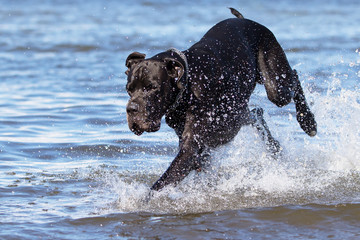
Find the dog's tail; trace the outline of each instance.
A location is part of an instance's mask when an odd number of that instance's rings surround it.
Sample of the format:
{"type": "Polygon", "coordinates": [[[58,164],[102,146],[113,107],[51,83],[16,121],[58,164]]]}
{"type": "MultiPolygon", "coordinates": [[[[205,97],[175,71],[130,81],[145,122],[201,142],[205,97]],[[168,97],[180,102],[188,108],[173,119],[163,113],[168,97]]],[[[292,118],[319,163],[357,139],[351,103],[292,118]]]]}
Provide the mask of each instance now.
{"type": "Polygon", "coordinates": [[[237,18],[244,19],[243,15],[238,11],[236,9],[229,7],[230,10],[232,14],[236,16],[237,18]]]}

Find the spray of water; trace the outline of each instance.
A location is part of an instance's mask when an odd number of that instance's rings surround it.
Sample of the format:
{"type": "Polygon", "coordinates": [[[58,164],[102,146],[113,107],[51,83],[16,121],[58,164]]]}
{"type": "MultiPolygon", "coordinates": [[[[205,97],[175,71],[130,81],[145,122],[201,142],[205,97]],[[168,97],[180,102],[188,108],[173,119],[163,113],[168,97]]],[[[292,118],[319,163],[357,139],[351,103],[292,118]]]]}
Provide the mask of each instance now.
{"type": "Polygon", "coordinates": [[[197,173],[193,172],[176,187],[170,186],[159,192],[149,193],[149,187],[164,170],[133,173],[110,174],[105,181],[107,186],[117,199],[109,209],[122,212],[143,211],[162,213],[172,213],[199,212],[246,208],[275,206],[289,204],[332,204],[348,202],[360,202],[360,156],[359,152],[360,132],[360,92],[356,89],[342,89],[340,80],[334,76],[329,85],[326,94],[308,93],[314,101],[311,107],[316,117],[319,127],[317,136],[311,139],[301,131],[292,115],[289,116],[289,124],[295,128],[286,127],[275,134],[283,147],[282,153],[276,156],[269,154],[264,144],[253,128],[249,127],[244,127],[233,141],[229,144],[213,151],[211,166],[203,172],[197,173]]]}

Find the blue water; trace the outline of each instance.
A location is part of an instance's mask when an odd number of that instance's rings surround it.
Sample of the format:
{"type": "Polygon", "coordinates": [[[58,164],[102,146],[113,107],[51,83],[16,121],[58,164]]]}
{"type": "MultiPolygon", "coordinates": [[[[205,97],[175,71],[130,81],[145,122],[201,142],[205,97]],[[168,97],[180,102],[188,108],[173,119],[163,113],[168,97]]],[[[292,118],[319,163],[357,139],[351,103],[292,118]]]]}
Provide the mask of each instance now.
{"type": "Polygon", "coordinates": [[[54,0],[12,1],[0,0],[0,239],[135,239],[140,238],[217,239],[353,239],[360,238],[359,226],[360,218],[360,44],[360,5],[356,0],[312,1],[151,1],[58,1],[54,0]],[[265,25],[273,32],[284,49],[292,67],[297,69],[308,100],[318,122],[318,135],[312,139],[303,133],[296,121],[294,104],[279,109],[268,101],[263,86],[257,87],[250,103],[265,109],[265,117],[272,132],[284,149],[282,155],[275,159],[268,155],[259,137],[251,127],[244,127],[232,143],[213,151],[211,167],[205,172],[192,173],[177,187],[170,187],[155,195],[149,202],[143,201],[148,194],[149,188],[168,166],[177,152],[177,137],[164,122],[159,132],[135,136],[127,128],[125,109],[128,98],[126,91],[125,59],[133,51],[143,52],[150,56],[172,47],[184,50],[199,40],[206,31],[219,21],[231,17],[229,6],[236,8],[246,17],[265,25]]]}

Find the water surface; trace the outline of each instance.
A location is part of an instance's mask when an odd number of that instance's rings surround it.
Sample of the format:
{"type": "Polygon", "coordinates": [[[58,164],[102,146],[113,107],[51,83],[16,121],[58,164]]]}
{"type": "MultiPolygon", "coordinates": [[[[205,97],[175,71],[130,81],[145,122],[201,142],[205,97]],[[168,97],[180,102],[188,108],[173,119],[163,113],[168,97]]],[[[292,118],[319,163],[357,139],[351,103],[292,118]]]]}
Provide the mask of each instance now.
{"type": "Polygon", "coordinates": [[[360,95],[359,91],[360,69],[360,6],[356,0],[312,1],[172,1],[82,1],[35,0],[31,1],[0,1],[0,239],[124,239],[128,238],[227,239],[359,239],[360,203],[360,95]],[[236,8],[247,18],[257,21],[271,29],[285,50],[290,63],[298,71],[309,102],[319,124],[318,135],[310,139],[297,125],[293,103],[281,109],[268,102],[263,86],[257,86],[250,105],[264,107],[266,119],[274,135],[284,148],[282,155],[275,157],[269,155],[255,130],[245,126],[232,143],[213,151],[211,166],[204,172],[191,174],[177,187],[170,187],[154,195],[149,202],[144,201],[152,184],[163,172],[177,153],[177,137],[163,122],[160,132],[135,136],[127,128],[125,108],[128,97],[125,91],[126,78],[124,62],[129,53],[136,51],[143,52],[150,56],[172,47],[184,50],[200,39],[205,32],[219,21],[231,17],[229,6],[236,8]]]}

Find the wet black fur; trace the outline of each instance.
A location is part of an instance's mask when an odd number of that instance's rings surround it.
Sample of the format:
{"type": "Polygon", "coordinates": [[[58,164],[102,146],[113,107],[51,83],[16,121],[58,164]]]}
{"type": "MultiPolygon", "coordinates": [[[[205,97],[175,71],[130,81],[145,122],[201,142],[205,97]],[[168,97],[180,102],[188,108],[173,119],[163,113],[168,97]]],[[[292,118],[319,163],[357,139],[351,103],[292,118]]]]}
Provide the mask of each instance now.
{"type": "Polygon", "coordinates": [[[208,149],[227,143],[233,139],[243,125],[254,124],[254,118],[248,107],[248,101],[257,83],[264,84],[266,89],[269,100],[279,107],[286,105],[293,99],[295,100],[298,120],[304,131],[311,136],[316,135],[316,123],[313,115],[308,107],[295,70],[292,70],[283,50],[270,30],[254,21],[243,19],[241,14],[237,14],[238,18],[231,18],[218,23],[207,32],[201,40],[182,53],[187,57],[188,69],[183,57],[174,51],[165,51],[145,60],[145,55],[137,52],[130,54],[126,62],[128,78],[127,90],[131,98],[127,106],[129,128],[135,133],[139,135],[145,131],[150,132],[157,131],[160,127],[160,119],[165,115],[167,124],[175,130],[179,138],[179,152],[167,170],[152,187],[153,190],[158,190],[169,184],[176,184],[187,176],[191,170],[200,170],[202,165],[207,161],[208,149]]]}

